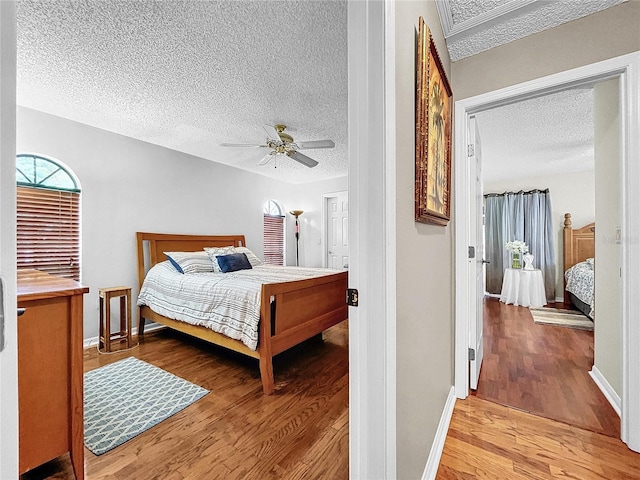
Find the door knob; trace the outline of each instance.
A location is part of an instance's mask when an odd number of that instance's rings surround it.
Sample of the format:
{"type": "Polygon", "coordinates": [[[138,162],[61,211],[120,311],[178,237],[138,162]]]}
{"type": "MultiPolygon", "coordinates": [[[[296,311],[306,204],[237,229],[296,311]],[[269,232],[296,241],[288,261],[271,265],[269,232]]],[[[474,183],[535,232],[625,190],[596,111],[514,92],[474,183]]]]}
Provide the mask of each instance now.
{"type": "Polygon", "coordinates": [[[488,260],[483,259],[482,262],[484,264],[488,264],[491,262],[488,260]]]}

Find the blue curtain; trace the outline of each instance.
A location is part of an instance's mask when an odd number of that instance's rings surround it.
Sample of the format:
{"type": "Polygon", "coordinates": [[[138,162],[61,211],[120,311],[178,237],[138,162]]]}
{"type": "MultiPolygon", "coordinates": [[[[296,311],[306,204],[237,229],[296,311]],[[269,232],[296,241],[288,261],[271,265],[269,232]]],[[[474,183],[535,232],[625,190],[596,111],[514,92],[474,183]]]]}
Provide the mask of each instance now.
{"type": "Polygon", "coordinates": [[[548,190],[534,190],[527,192],[508,192],[501,194],[485,194],[485,245],[486,259],[490,261],[486,266],[486,288],[489,293],[500,294],[504,269],[510,266],[510,254],[504,247],[505,243],[514,240],[522,240],[529,246],[529,251],[534,257],[534,267],[543,271],[547,301],[551,302],[555,301],[556,265],[554,249],[554,236],[552,218],[551,198],[548,190]]]}

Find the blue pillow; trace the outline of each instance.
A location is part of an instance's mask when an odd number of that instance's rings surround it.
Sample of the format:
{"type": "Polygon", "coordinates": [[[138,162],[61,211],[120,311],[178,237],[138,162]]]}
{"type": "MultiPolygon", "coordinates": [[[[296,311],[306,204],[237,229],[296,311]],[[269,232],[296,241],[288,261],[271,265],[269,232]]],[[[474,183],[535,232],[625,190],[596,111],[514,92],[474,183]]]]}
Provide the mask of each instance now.
{"type": "Polygon", "coordinates": [[[217,256],[217,260],[221,270],[224,273],[247,269],[252,269],[251,263],[249,261],[245,253],[236,253],[232,254],[226,255],[221,255],[217,256]]]}

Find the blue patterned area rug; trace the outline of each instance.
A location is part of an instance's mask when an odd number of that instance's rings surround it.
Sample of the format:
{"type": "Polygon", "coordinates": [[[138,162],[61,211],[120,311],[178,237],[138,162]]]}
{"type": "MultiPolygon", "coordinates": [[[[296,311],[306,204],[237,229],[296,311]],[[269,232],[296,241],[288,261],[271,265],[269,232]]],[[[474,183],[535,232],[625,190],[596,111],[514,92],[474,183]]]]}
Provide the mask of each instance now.
{"type": "Polygon", "coordinates": [[[132,357],[125,359],[88,372],[84,374],[84,445],[95,454],[100,455],[120,445],[187,407],[208,393],[209,391],[150,364],[132,357]]]}

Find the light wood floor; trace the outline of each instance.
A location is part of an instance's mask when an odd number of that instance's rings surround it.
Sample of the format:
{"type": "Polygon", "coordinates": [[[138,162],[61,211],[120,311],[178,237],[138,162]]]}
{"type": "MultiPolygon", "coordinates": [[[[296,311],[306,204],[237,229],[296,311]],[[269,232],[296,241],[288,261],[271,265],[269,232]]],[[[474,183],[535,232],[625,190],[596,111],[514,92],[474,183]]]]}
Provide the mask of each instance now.
{"type": "Polygon", "coordinates": [[[620,419],[588,373],[593,365],[594,332],[569,328],[535,324],[528,308],[507,305],[492,298],[486,298],[484,308],[484,356],[477,393],[478,397],[610,436],[620,438],[620,419]]]}
{"type": "Polygon", "coordinates": [[[465,401],[457,400],[437,476],[437,480],[471,480],[476,479],[499,480],[561,479],[586,480],[640,480],[640,455],[631,451],[618,439],[534,415],[481,399],[470,395],[465,401]]]}
{"type": "MultiPolygon", "coordinates": [[[[114,450],[97,458],[86,449],[86,479],[126,480],[149,479],[305,479],[348,479],[348,375],[347,330],[344,324],[327,331],[324,342],[309,342],[276,359],[275,370],[278,389],[273,397],[262,396],[257,365],[253,361],[171,332],[154,333],[131,354],[211,390],[210,394],[180,413],[114,450]]],[[[437,476],[439,480],[462,479],[514,480],[535,479],[574,479],[640,480],[640,455],[632,452],[618,439],[470,396],[466,401],[457,401],[437,476]]],[[[33,471],[23,479],[71,479],[69,459],[64,458],[33,471]]],[[[85,353],[85,371],[120,359],[129,354],[99,355],[94,350],[85,353]]]]}
{"type": "MultiPolygon", "coordinates": [[[[85,372],[132,355],[210,390],[209,394],[187,408],[117,448],[100,456],[95,456],[85,448],[86,478],[111,480],[252,479],[348,479],[348,332],[347,321],[324,332],[324,342],[313,339],[276,357],[274,361],[276,392],[270,396],[263,396],[257,361],[219,348],[174,332],[164,331],[148,334],[139,347],[127,352],[109,355],[99,355],[95,348],[85,351],[85,372]]],[[[23,480],[74,478],[67,456],[23,475],[23,480]]]]}
{"type": "Polygon", "coordinates": [[[494,299],[487,299],[485,306],[484,344],[485,354],[477,393],[456,404],[437,477],[438,480],[463,479],[517,480],[522,479],[631,480],[640,478],[640,455],[631,451],[619,439],[619,419],[588,374],[593,362],[593,333],[574,329],[535,325],[527,308],[502,304],[494,299]]]}

